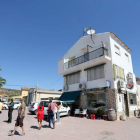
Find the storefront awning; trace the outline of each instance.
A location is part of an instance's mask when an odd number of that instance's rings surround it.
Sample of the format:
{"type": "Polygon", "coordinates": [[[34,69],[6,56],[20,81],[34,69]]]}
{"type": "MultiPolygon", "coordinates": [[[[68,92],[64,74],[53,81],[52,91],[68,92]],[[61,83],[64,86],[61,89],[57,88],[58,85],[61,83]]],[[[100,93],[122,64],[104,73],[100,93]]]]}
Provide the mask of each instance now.
{"type": "Polygon", "coordinates": [[[63,92],[63,93],[59,99],[59,100],[69,103],[67,102],[72,103],[73,103],[81,91],[74,91],[70,92],[63,92]]]}

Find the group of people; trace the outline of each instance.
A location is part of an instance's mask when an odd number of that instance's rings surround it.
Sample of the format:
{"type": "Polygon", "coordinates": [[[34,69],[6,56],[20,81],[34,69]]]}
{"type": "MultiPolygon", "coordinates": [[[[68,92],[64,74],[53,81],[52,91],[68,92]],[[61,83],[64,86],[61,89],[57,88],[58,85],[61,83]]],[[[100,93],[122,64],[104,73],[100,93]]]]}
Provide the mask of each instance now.
{"type": "MultiPolygon", "coordinates": [[[[15,125],[14,129],[15,130],[7,135],[12,136],[14,136],[15,131],[17,130],[18,126],[20,126],[22,130],[22,134],[21,132],[20,136],[24,136],[25,134],[23,122],[25,115],[26,106],[24,102],[24,98],[20,99],[20,101],[21,103],[18,109],[18,114],[15,125]]],[[[54,121],[55,110],[57,107],[57,122],[61,121],[60,120],[60,111],[59,111],[61,107],[61,103],[59,101],[57,104],[52,102],[52,100],[49,101],[48,110],[48,112],[49,126],[47,126],[51,128],[51,121],[53,125],[53,130],[55,127],[55,119],[54,121]]],[[[39,129],[40,130],[42,126],[42,119],[44,119],[44,107],[42,103],[43,102],[41,102],[37,109],[38,112],[37,117],[38,122],[39,126],[38,130],[39,129]]],[[[12,114],[14,105],[13,100],[14,99],[11,99],[11,103],[8,106],[9,110],[8,111],[8,121],[6,122],[11,123],[12,121],[12,114]]],[[[0,114],[2,113],[3,105],[1,102],[1,99],[0,101],[0,114]]]]}
{"type": "MultiPolygon", "coordinates": [[[[55,112],[55,108],[57,108],[57,122],[61,121],[60,120],[60,111],[59,111],[61,107],[61,103],[60,102],[57,104],[52,102],[52,100],[48,101],[50,102],[48,106],[48,111],[49,125],[50,129],[51,127],[51,121],[53,125],[53,130],[55,127],[55,122],[54,118],[55,112]]],[[[40,130],[42,126],[42,119],[44,119],[44,107],[42,103],[41,102],[37,109],[38,113],[37,115],[38,125],[39,123],[39,128],[38,129],[40,130]]]]}

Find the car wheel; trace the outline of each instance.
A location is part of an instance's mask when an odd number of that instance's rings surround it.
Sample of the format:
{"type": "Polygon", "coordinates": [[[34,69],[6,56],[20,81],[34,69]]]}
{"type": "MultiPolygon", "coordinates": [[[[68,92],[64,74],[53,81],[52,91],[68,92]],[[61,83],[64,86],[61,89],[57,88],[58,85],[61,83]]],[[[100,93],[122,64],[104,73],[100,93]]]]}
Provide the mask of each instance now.
{"type": "Polygon", "coordinates": [[[70,110],[69,112],[68,110],[68,116],[72,115],[71,114],[70,110]]]}

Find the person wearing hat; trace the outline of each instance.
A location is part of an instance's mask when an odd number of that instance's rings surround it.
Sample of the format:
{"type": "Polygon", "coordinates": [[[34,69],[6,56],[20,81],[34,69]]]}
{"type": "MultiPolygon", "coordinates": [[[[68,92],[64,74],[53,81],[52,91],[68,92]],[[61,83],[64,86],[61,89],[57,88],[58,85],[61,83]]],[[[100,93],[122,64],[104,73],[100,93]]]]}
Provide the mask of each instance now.
{"type": "Polygon", "coordinates": [[[14,134],[18,126],[20,126],[22,130],[22,134],[21,132],[20,136],[24,136],[25,134],[23,123],[23,122],[25,115],[26,106],[24,102],[24,98],[22,98],[21,100],[20,98],[21,105],[19,106],[17,119],[15,125],[14,131],[11,133],[9,133],[9,136],[14,136],[14,134]]]}
{"type": "Polygon", "coordinates": [[[11,99],[11,103],[8,105],[8,123],[11,123],[12,121],[12,115],[14,104],[13,99],[11,99]]]}

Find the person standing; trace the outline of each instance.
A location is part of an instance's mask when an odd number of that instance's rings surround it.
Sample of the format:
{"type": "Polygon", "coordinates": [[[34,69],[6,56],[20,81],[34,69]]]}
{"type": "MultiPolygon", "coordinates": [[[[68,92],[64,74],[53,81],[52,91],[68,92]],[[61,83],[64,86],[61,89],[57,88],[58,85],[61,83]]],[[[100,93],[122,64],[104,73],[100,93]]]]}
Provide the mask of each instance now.
{"type": "Polygon", "coordinates": [[[60,112],[61,104],[62,103],[58,102],[57,109],[57,122],[61,121],[60,120],[60,112]]]}
{"type": "Polygon", "coordinates": [[[25,114],[26,106],[24,102],[24,98],[23,98],[20,100],[21,104],[20,106],[19,106],[17,119],[15,125],[14,131],[11,133],[9,133],[9,136],[14,136],[14,134],[18,126],[20,126],[22,130],[22,134],[20,134],[20,136],[24,136],[25,134],[23,122],[23,120],[25,116],[25,114]]]}
{"type": "Polygon", "coordinates": [[[11,103],[8,105],[8,123],[11,123],[12,121],[12,115],[14,104],[13,99],[11,99],[11,103]]]}
{"type": "Polygon", "coordinates": [[[54,104],[55,102],[55,106],[54,117],[54,121],[56,122],[57,121],[56,118],[57,109],[57,105],[55,101],[54,104]]]}
{"type": "Polygon", "coordinates": [[[39,128],[38,129],[40,130],[42,126],[42,119],[44,119],[44,114],[43,110],[44,112],[44,107],[42,103],[41,102],[37,109],[38,113],[37,115],[38,125],[39,123],[39,128]]]}
{"type": "Polygon", "coordinates": [[[53,124],[53,130],[55,127],[55,123],[54,118],[55,108],[56,104],[52,102],[51,98],[50,101],[50,102],[48,106],[49,120],[49,127],[51,127],[51,120],[53,124]]]}
{"type": "Polygon", "coordinates": [[[0,100],[0,115],[2,113],[3,105],[1,102],[1,98],[0,100]]]}

